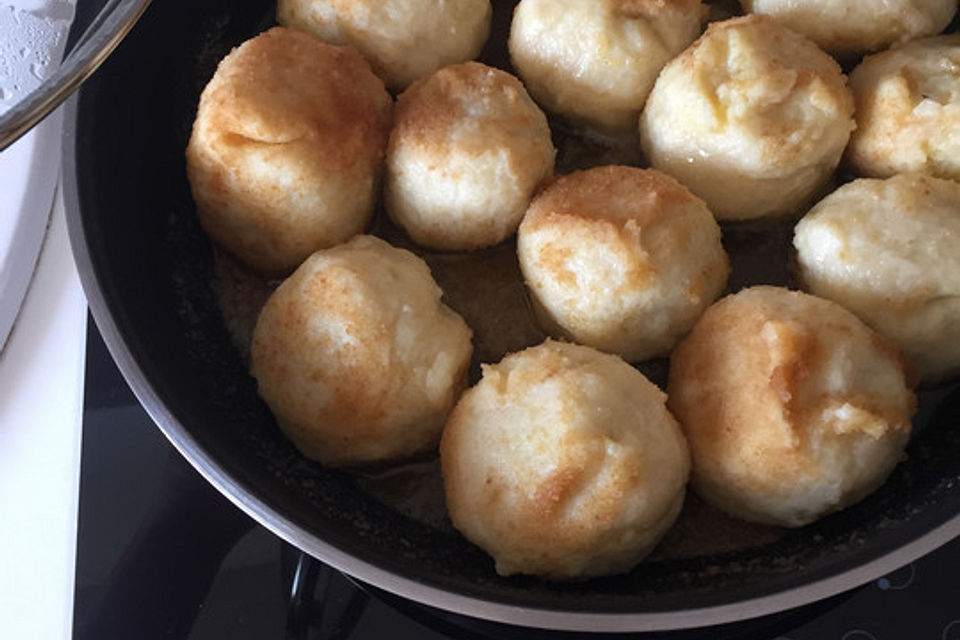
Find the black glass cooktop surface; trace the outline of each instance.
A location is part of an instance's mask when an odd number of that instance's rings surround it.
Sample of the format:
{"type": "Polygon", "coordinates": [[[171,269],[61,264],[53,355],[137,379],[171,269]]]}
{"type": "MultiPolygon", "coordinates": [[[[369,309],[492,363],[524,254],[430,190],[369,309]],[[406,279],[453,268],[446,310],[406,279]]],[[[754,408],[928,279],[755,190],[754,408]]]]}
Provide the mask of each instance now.
{"type": "MultiPolygon", "coordinates": [[[[75,640],[186,638],[194,640],[353,639],[415,638],[424,640],[498,638],[581,638],[588,634],[540,632],[486,623],[436,611],[357,584],[336,571],[300,553],[248,518],[211,487],[174,451],[132,395],[114,365],[91,320],[88,339],[74,622],[75,640]]],[[[852,592],[806,608],[761,620],[716,628],[668,634],[633,634],[639,638],[736,640],[960,640],[960,538],[928,556],[852,592]]]]}

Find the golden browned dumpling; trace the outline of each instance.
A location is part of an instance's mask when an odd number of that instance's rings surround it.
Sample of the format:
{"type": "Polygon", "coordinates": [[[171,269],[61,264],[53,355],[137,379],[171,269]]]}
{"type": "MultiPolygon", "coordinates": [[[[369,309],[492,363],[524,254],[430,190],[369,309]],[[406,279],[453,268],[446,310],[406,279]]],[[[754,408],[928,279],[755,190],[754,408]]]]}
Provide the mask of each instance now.
{"type": "Polygon", "coordinates": [[[940,33],[949,23],[957,8],[957,0],[740,0],[746,11],[771,15],[787,27],[808,37],[829,52],[842,57],[847,57],[878,50],[924,36],[940,33]]]}
{"type": "Polygon", "coordinates": [[[373,68],[391,90],[400,91],[418,78],[428,74],[445,65],[471,60],[479,54],[489,34],[491,7],[489,0],[278,0],[277,21],[283,25],[303,29],[329,43],[355,46],[369,61],[373,68]]]}
{"type": "Polygon", "coordinates": [[[688,331],[704,309],[723,292],[729,270],[727,256],[722,247],[720,229],[704,203],[671,177],[658,171],[610,165],[563,176],[539,193],[530,206],[518,232],[518,257],[541,324],[551,333],[636,361],[667,354],[678,339],[688,331]]]}
{"type": "Polygon", "coordinates": [[[668,391],[670,407],[683,427],[693,456],[692,487],[705,499],[730,514],[751,521],[791,527],[801,526],[858,501],[880,486],[904,454],[916,399],[907,385],[899,351],[838,304],[811,295],[763,285],[746,289],[711,306],[672,354],[668,391]]]}
{"type": "Polygon", "coordinates": [[[867,179],[853,180],[822,200],[797,225],[794,238],[801,278],[810,292],[833,300],[853,311],[864,321],[904,350],[923,378],[934,380],[960,373],[960,184],[922,174],[901,174],[885,180],[867,179]]]}
{"type": "Polygon", "coordinates": [[[569,120],[610,135],[634,134],[639,114],[661,68],[699,36],[706,8],[697,0],[522,0],[515,9],[508,43],[512,64],[532,95],[544,108],[569,120]]]}
{"type": "Polygon", "coordinates": [[[514,233],[538,184],[553,172],[554,150],[546,118],[515,77],[503,71],[474,62],[446,67],[415,83],[398,98],[394,127],[389,138],[385,192],[387,213],[420,245],[443,250],[470,250],[496,244],[514,233]]]}
{"type": "Polygon", "coordinates": [[[435,446],[446,418],[463,387],[471,353],[471,331],[457,314],[441,302],[441,292],[422,259],[372,236],[358,236],[347,243],[313,254],[272,294],[257,320],[251,347],[251,371],[258,384],[258,390],[282,428],[304,455],[331,466],[353,465],[404,457],[435,446]]]}
{"type": "Polygon", "coordinates": [[[718,219],[739,220],[790,214],[810,200],[835,170],[853,127],[853,101],[837,62],[811,42],[765,16],[753,15],[711,24],[704,35],[663,69],[649,97],[640,120],[641,143],[652,165],[670,174],[703,199],[718,219]]]}
{"type": "Polygon", "coordinates": [[[390,120],[391,101],[381,82],[356,50],[327,45],[304,33],[278,26],[244,43],[226,56],[203,92],[186,153],[188,175],[201,223],[211,238],[248,265],[263,272],[287,273],[316,250],[342,242],[362,230],[372,214],[390,120]]]}
{"type": "Polygon", "coordinates": [[[868,177],[889,177],[897,173],[918,171],[944,178],[960,180],[960,33],[910,42],[903,46],[867,57],[850,75],[850,84],[856,103],[855,117],[858,124],[847,150],[847,158],[855,172],[868,177]]]}
{"type": "Polygon", "coordinates": [[[649,552],[674,521],[682,506],[689,467],[688,451],[680,429],[665,407],[665,395],[642,375],[619,358],[586,347],[550,341],[509,356],[496,365],[485,365],[482,380],[464,394],[448,420],[441,440],[441,460],[448,509],[455,527],[494,558],[499,575],[532,574],[556,579],[589,577],[628,571],[649,552]]]}

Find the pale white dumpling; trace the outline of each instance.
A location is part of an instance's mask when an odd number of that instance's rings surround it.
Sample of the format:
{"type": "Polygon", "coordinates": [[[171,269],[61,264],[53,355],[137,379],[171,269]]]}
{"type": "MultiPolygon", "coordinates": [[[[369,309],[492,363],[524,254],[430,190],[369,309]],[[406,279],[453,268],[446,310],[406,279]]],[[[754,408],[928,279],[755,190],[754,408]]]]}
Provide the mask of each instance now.
{"type": "Polygon", "coordinates": [[[428,450],[437,444],[445,419],[465,385],[465,376],[472,351],[470,330],[456,313],[441,302],[441,293],[423,259],[372,236],[358,236],[347,243],[313,254],[270,297],[257,320],[251,347],[251,373],[257,381],[259,393],[274,413],[278,424],[304,455],[333,467],[393,460],[428,450]]]}
{"type": "Polygon", "coordinates": [[[652,166],[673,176],[705,201],[717,219],[740,220],[791,214],[811,200],[836,169],[853,127],[853,100],[838,63],[810,41],[765,16],[753,15],[710,24],[704,35],[663,69],[648,99],[640,120],[641,144],[652,166]]]}
{"type": "Polygon", "coordinates": [[[278,0],[277,19],[280,24],[305,30],[328,43],[355,46],[368,60],[375,71],[392,91],[400,91],[416,80],[448,64],[464,62],[476,58],[485,44],[490,29],[491,7],[489,0],[278,0]]]}
{"type": "Polygon", "coordinates": [[[808,37],[825,50],[842,57],[850,57],[867,52],[876,51],[920,37],[940,33],[949,23],[957,9],[958,0],[740,0],[746,11],[771,15],[789,28],[808,37]]]}
{"type": "Polygon", "coordinates": [[[509,356],[496,365],[484,365],[482,381],[463,395],[446,424],[441,443],[441,461],[448,510],[455,527],[494,558],[499,575],[530,574],[556,579],[582,578],[630,571],[652,549],[675,520],[682,507],[690,462],[687,447],[679,427],[665,407],[666,396],[642,375],[619,358],[584,346],[549,341],[509,356]]]}
{"type": "Polygon", "coordinates": [[[855,116],[857,124],[846,153],[847,160],[855,172],[866,177],[889,177],[895,174],[915,171],[927,173],[938,177],[960,180],[960,33],[913,41],[903,46],[867,57],[850,75],[850,84],[856,104],[855,116]]]}
{"type": "Polygon", "coordinates": [[[692,487],[704,499],[732,515],[749,521],[796,528],[857,502],[880,486],[900,461],[910,433],[916,400],[908,385],[900,352],[839,304],[812,295],[759,285],[726,297],[707,309],[690,334],[672,353],[668,386],[669,406],[683,426],[693,458],[692,487]]]}
{"type": "Polygon", "coordinates": [[[356,50],[328,45],[300,31],[276,27],[242,44],[223,59],[202,94],[186,153],[187,171],[200,222],[209,236],[247,265],[263,272],[288,274],[313,252],[344,241],[362,230],[373,214],[390,120],[391,100],[383,85],[356,50]]]}
{"type": "Polygon", "coordinates": [[[512,64],[535,100],[547,110],[576,123],[612,136],[635,133],[637,118],[661,68],[699,36],[706,9],[698,0],[522,0],[515,9],[508,43],[512,64]]]}
{"type": "Polygon", "coordinates": [[[520,265],[541,323],[552,334],[613,353],[633,362],[667,354],[679,338],[688,331],[704,309],[722,293],[729,272],[728,259],[721,244],[721,232],[706,204],[669,176],[658,171],[608,165],[563,176],[541,191],[531,204],[520,227],[517,246],[520,265]]]}
{"type": "Polygon", "coordinates": [[[503,71],[473,62],[446,67],[416,82],[397,99],[394,126],[388,142],[385,200],[387,213],[420,245],[441,250],[472,250],[496,244],[514,233],[539,183],[552,174],[555,152],[546,118],[515,77],[503,71]]]}
{"type": "Polygon", "coordinates": [[[809,291],[842,304],[905,351],[921,377],[934,380],[960,373],[960,184],[922,174],[901,174],[885,180],[863,179],[850,182],[822,200],[797,225],[794,238],[801,280],[809,291]]]}

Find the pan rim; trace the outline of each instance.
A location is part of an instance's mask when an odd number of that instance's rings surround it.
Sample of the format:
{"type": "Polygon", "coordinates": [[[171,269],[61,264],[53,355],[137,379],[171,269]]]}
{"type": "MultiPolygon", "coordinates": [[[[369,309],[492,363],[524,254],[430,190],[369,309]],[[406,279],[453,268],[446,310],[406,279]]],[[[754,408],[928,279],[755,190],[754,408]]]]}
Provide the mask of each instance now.
{"type": "Polygon", "coordinates": [[[76,151],[80,94],[75,94],[65,105],[65,125],[63,143],[62,184],[69,236],[74,258],[92,315],[108,349],[125,379],[140,403],[173,446],[206,480],[235,505],[280,538],[335,568],[362,581],[404,598],[461,615],[501,623],[552,630],[591,632],[639,632],[681,630],[742,621],[782,612],[828,598],[876,579],[930,552],[960,535],[960,513],[955,515],[909,542],[853,568],[758,597],[725,604],[657,612],[595,612],[571,611],[515,605],[452,592],[391,571],[352,555],[291,522],[275,509],[243,487],[195,439],[164,404],[133,355],[115,318],[111,313],[95,273],[81,217],[76,151]]]}

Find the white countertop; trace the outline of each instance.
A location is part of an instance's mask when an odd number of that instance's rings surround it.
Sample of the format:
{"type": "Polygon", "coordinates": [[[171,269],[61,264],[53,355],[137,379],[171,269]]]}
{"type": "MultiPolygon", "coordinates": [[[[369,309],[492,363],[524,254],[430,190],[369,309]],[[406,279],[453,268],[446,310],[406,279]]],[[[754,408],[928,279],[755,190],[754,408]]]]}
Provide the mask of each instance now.
{"type": "MultiPolygon", "coordinates": [[[[55,195],[60,166],[61,114],[57,111],[0,155],[0,630],[1,637],[21,640],[71,638],[72,626],[85,340],[86,305],[69,246],[62,201],[55,195]]],[[[56,67],[62,55],[76,0],[0,0],[0,114],[36,88],[56,67]]]]}
{"type": "MultiPolygon", "coordinates": [[[[49,217],[60,164],[61,114],[57,111],[0,154],[0,302],[0,349],[4,343],[18,311],[32,274],[49,217]]],[[[58,61],[62,58],[73,13],[73,0],[0,0],[0,116],[40,86],[43,81],[56,70],[58,61]]]]}
{"type": "Polygon", "coordinates": [[[0,355],[0,628],[2,637],[20,640],[67,638],[71,637],[85,344],[86,304],[69,247],[62,201],[57,196],[37,265],[15,324],[0,355]]]}

